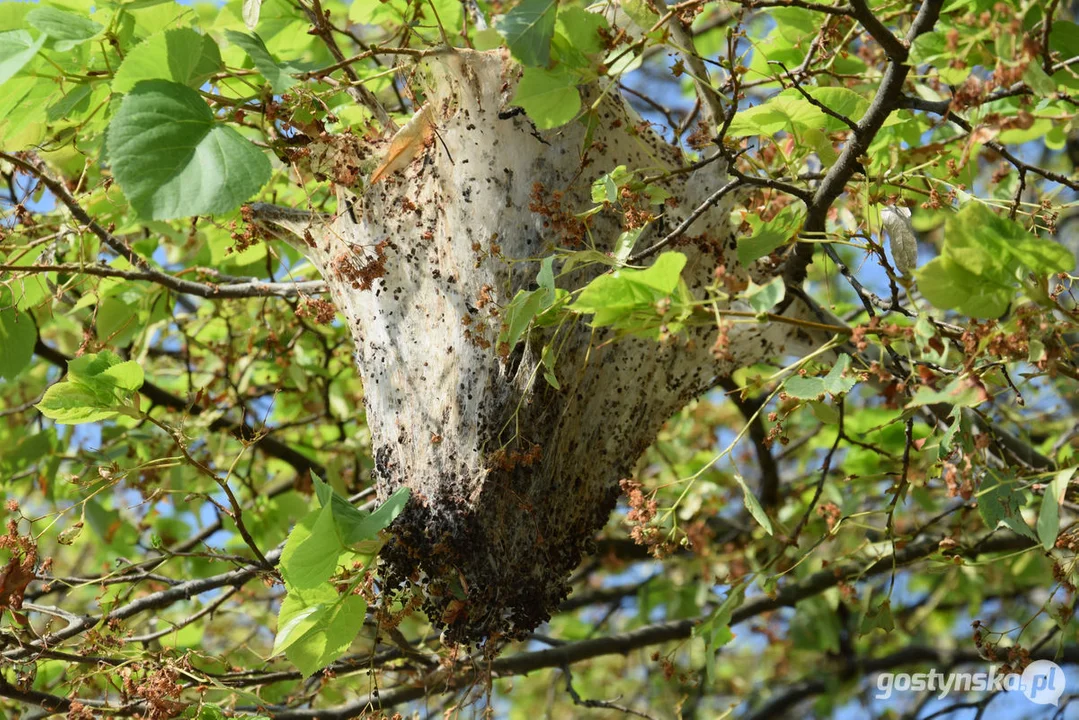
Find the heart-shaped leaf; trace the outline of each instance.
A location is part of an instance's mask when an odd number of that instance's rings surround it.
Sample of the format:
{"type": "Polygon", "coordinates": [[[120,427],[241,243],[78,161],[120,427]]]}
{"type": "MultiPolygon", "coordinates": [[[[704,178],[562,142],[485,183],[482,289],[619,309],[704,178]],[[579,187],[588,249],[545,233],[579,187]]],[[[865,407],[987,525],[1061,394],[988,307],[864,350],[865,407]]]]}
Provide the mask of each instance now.
{"type": "Polygon", "coordinates": [[[232,128],[217,122],[210,108],[195,90],[174,82],[152,80],[140,82],[124,99],[108,129],[107,138],[108,157],[115,177],[132,205],[145,218],[159,220],[229,212],[258,192],[270,178],[271,166],[267,156],[232,128]]]}

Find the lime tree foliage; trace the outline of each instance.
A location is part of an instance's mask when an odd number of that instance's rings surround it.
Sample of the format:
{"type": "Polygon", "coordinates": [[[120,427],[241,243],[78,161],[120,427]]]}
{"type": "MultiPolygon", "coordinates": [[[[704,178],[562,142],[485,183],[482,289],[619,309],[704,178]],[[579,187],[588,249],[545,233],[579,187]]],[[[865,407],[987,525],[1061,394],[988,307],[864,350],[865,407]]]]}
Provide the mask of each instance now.
{"type": "Polygon", "coordinates": [[[1031,714],[1044,709],[998,691],[938,698],[912,691],[874,700],[877,672],[1021,670],[1035,658],[1077,664],[1079,321],[1076,298],[1079,29],[1069,3],[1040,0],[629,0],[588,4],[550,0],[248,0],[225,2],[47,0],[0,4],[0,471],[5,521],[0,538],[0,715],[151,718],[550,717],[827,717],[1031,714]]]}

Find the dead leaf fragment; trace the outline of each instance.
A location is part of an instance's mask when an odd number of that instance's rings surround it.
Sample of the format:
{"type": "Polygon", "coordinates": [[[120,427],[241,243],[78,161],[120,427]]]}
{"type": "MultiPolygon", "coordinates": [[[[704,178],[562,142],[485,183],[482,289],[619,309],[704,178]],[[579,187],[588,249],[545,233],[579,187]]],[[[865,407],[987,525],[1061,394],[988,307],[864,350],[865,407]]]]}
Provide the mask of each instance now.
{"type": "Polygon", "coordinates": [[[434,131],[434,124],[433,115],[429,105],[424,105],[394,136],[387,152],[381,163],[374,171],[370,179],[369,185],[373,185],[380,180],[405,167],[419,154],[434,131]]]}

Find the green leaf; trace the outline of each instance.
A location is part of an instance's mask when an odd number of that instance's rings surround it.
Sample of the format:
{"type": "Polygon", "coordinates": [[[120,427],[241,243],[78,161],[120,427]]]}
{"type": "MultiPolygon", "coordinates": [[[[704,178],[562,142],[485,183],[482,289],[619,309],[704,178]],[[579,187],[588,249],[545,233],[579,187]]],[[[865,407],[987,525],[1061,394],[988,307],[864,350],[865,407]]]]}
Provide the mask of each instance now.
{"type": "Polygon", "coordinates": [[[621,0],[620,7],[632,21],[636,23],[642,32],[649,29],[659,21],[659,17],[646,0],[621,0]]]}
{"type": "Polygon", "coordinates": [[[761,525],[768,535],[773,535],[774,531],[771,521],[756,497],[740,474],[735,473],[733,476],[735,480],[742,489],[744,503],[747,509],[755,520],[761,525]]]}
{"type": "Polygon", "coordinates": [[[1027,65],[1027,68],[1023,75],[1023,80],[1029,85],[1031,89],[1043,96],[1049,96],[1056,92],[1056,84],[1044,71],[1038,62],[1032,62],[1027,65]]]}
{"type": "Polygon", "coordinates": [[[795,616],[790,625],[790,638],[794,647],[800,650],[809,650],[817,652],[839,652],[841,627],[836,612],[825,596],[817,595],[801,601],[797,603],[795,616]]]}
{"type": "Polygon", "coordinates": [[[1074,256],[1058,243],[1029,234],[1021,225],[994,212],[979,202],[968,202],[958,213],[948,218],[942,255],[915,272],[919,289],[934,306],[944,309],[956,309],[972,317],[985,318],[997,317],[1005,312],[1015,293],[1021,269],[1042,275],[1072,271],[1075,266],[1074,256]]]}
{"type": "MultiPolygon", "coordinates": [[[[843,87],[828,87],[810,86],[805,89],[810,96],[831,110],[855,122],[861,119],[870,106],[870,98],[865,95],[843,87]]],[[[811,124],[811,126],[828,132],[846,129],[849,127],[839,119],[831,117],[816,108],[821,113],[820,118],[821,122],[811,124]]]]}
{"type": "Polygon", "coordinates": [[[499,346],[504,345],[512,350],[523,335],[534,317],[553,302],[553,294],[545,288],[532,291],[519,290],[503,312],[503,319],[498,341],[499,346]]]}
{"type": "Polygon", "coordinates": [[[318,615],[325,612],[326,606],[331,605],[338,599],[338,595],[331,584],[323,583],[312,589],[305,591],[296,590],[288,592],[282,603],[278,617],[278,628],[272,653],[279,654],[314,628],[318,620],[318,615]]]}
{"type": "Polygon", "coordinates": [[[141,367],[134,361],[127,361],[108,368],[99,376],[101,380],[120,390],[136,391],[144,384],[144,373],[141,367]]]}
{"type": "Polygon", "coordinates": [[[261,38],[256,33],[248,34],[227,30],[225,34],[229,42],[242,48],[251,59],[258,72],[264,76],[275,93],[284,92],[296,84],[297,80],[289,74],[294,71],[289,67],[279,63],[272,57],[261,38]]]}
{"type": "Polygon", "coordinates": [[[231,128],[216,122],[210,109],[197,92],[177,83],[159,80],[142,81],[126,96],[108,128],[107,147],[113,174],[129,200],[141,216],[151,219],[165,219],[227,213],[259,191],[270,178],[271,166],[265,154],[231,128]]]}
{"type": "Polygon", "coordinates": [[[1072,271],[1075,267],[1075,258],[1069,250],[1056,242],[1032,235],[1020,224],[991,210],[980,202],[969,202],[956,215],[949,217],[946,226],[945,254],[953,258],[973,273],[983,275],[999,268],[1012,272],[1021,267],[1043,274],[1072,271]]]}
{"type": "Polygon", "coordinates": [[[1036,526],[1038,538],[1046,552],[1051,550],[1055,545],[1059,531],[1060,507],[1064,500],[1069,483],[1079,466],[1072,466],[1058,472],[1046,488],[1044,492],[1036,526]]]}
{"type": "Polygon", "coordinates": [[[887,633],[893,632],[895,626],[893,617],[890,606],[890,601],[886,598],[878,604],[871,606],[867,611],[864,617],[861,625],[860,634],[864,635],[869,633],[875,629],[880,629],[887,633]]]}
{"type": "Polygon", "coordinates": [[[1039,540],[1023,518],[1020,511],[1022,506],[1021,497],[1016,481],[1001,474],[994,470],[989,470],[982,482],[977,498],[979,512],[989,530],[994,530],[1002,523],[1015,532],[1033,540],[1039,540]]]}
{"type": "Polygon", "coordinates": [[[956,309],[974,318],[993,318],[1001,316],[1007,309],[1014,291],[993,282],[979,278],[948,257],[940,256],[925,264],[915,272],[919,290],[933,306],[944,309],[956,309]]]}
{"type": "Polygon", "coordinates": [[[1079,54],[1079,25],[1071,21],[1058,19],[1053,24],[1050,42],[1050,49],[1060,53],[1065,57],[1073,57],[1079,54]]]}
{"type": "Polygon", "coordinates": [[[99,392],[108,397],[115,397],[114,390],[127,391],[120,395],[127,398],[130,393],[140,388],[144,381],[143,369],[134,361],[123,361],[113,352],[107,350],[94,354],[86,354],[68,361],[68,371],[69,379],[99,392]]]}
{"type": "Polygon", "coordinates": [[[784,391],[792,397],[804,400],[814,400],[827,393],[833,396],[838,396],[849,392],[857,384],[857,378],[850,374],[851,359],[849,355],[842,354],[824,378],[794,375],[787,378],[783,385],[784,391]]]}
{"type": "Polygon", "coordinates": [[[290,532],[281,556],[280,565],[282,575],[289,589],[308,590],[316,588],[327,581],[335,572],[343,547],[338,532],[331,503],[309,513],[290,532]]]}
{"type": "Polygon", "coordinates": [[[52,48],[62,53],[96,37],[105,27],[81,15],[46,6],[39,6],[29,12],[26,17],[28,23],[46,35],[51,41],[52,48]]]}
{"type": "Polygon", "coordinates": [[[779,247],[796,238],[803,224],[805,212],[804,205],[800,204],[786,207],[770,221],[761,223],[758,217],[750,217],[750,223],[755,226],[753,234],[739,239],[737,250],[739,262],[745,266],[770,254],[779,247]]]}
{"type": "Polygon", "coordinates": [[[579,79],[577,75],[562,67],[552,70],[536,67],[526,67],[511,104],[524,108],[529,117],[540,131],[560,126],[572,120],[581,108],[580,94],[577,85],[579,79]]]}
{"type": "Polygon", "coordinates": [[[80,83],[73,86],[68,85],[68,92],[57,102],[49,106],[46,117],[51,122],[62,120],[81,107],[84,111],[88,106],[90,97],[93,93],[93,87],[88,83],[80,83]]]}
{"type": "Polygon", "coordinates": [[[960,407],[973,407],[987,400],[984,390],[975,382],[964,376],[956,378],[949,383],[944,389],[938,391],[926,386],[920,386],[906,407],[910,408],[938,404],[943,404],[960,407]]]}
{"type": "Polygon", "coordinates": [[[12,380],[29,364],[32,357],[37,336],[37,332],[30,315],[14,309],[0,310],[0,377],[12,380]]]}
{"type": "Polygon", "coordinates": [[[129,93],[139,81],[159,79],[171,81],[197,89],[213,74],[223,68],[218,46],[211,37],[200,34],[189,28],[167,30],[153,35],[129,51],[118,69],[111,86],[116,93],[129,93]]]}
{"type": "MultiPolygon", "coordinates": [[[[840,120],[825,113],[794,89],[789,89],[760,104],[737,113],[728,130],[728,137],[740,137],[750,135],[774,135],[780,131],[801,133],[813,128],[827,132],[844,130],[849,127],[840,120]]],[[[870,100],[849,89],[834,87],[813,87],[806,90],[812,97],[831,109],[853,121],[858,121],[868,108],[870,100]]]]}
{"type": "Polygon", "coordinates": [[[49,388],[36,406],[46,417],[63,424],[77,424],[98,421],[116,416],[120,408],[144,382],[143,370],[133,361],[123,361],[109,350],[100,353],[84,355],[69,361],[67,378],[49,388]]]}
{"type": "Polygon", "coordinates": [[[324,510],[328,505],[333,519],[335,533],[339,541],[338,545],[343,545],[359,552],[376,552],[381,543],[379,536],[380,531],[388,527],[404,508],[410,496],[409,488],[402,486],[393,493],[373,512],[366,512],[355,507],[316,476],[313,476],[317,497],[324,510]]]}
{"type": "Polygon", "coordinates": [[[917,65],[931,62],[941,57],[948,55],[946,39],[942,33],[934,31],[920,34],[911,45],[909,61],[912,65],[917,65]]]}
{"type": "Polygon", "coordinates": [[[782,277],[778,275],[764,285],[758,285],[751,280],[744,294],[745,299],[753,310],[759,313],[769,312],[776,304],[782,300],[785,294],[785,285],[782,277]]]}
{"type": "Polygon", "coordinates": [[[622,268],[596,278],[583,289],[570,309],[581,314],[594,314],[592,324],[596,326],[615,325],[627,319],[634,313],[641,310],[655,315],[655,303],[673,293],[680,279],[680,273],[686,262],[686,256],[677,252],[665,252],[649,268],[642,270],[622,268]]]}
{"type": "Polygon", "coordinates": [[[634,229],[622,232],[616,240],[612,253],[615,260],[621,265],[625,263],[628,258],[646,226],[642,226],[634,229]]]}
{"type": "Polygon", "coordinates": [[[102,402],[94,391],[85,385],[68,382],[61,382],[53,385],[47,389],[40,402],[35,405],[42,413],[46,417],[62,424],[77,424],[95,422],[117,416],[116,409],[102,402]]]}
{"type": "MultiPolygon", "coordinates": [[[[378,0],[354,0],[349,7],[349,18],[357,24],[368,25],[397,25],[407,22],[406,17],[409,11],[407,0],[389,0],[385,2],[378,0]]],[[[254,29],[249,24],[249,29],[254,29]]]]}
{"type": "Polygon", "coordinates": [[[809,400],[809,406],[814,416],[824,424],[833,425],[837,425],[839,421],[839,412],[835,405],[826,402],[815,400],[809,400]]]}
{"type": "Polygon", "coordinates": [[[539,272],[537,274],[537,283],[541,289],[545,289],[553,293],[555,292],[555,282],[553,268],[555,257],[550,255],[542,260],[539,272]]]}
{"type": "Polygon", "coordinates": [[[836,396],[847,393],[854,387],[857,382],[857,378],[845,375],[851,366],[851,357],[846,354],[842,354],[822,381],[823,389],[832,395],[836,396]]]}
{"type": "Polygon", "coordinates": [[[363,598],[357,595],[349,595],[338,603],[324,610],[320,610],[313,618],[314,627],[289,646],[285,653],[289,660],[294,663],[304,676],[308,677],[318,670],[330,664],[344,654],[363,626],[367,604],[363,598]]]}
{"type": "Polygon", "coordinates": [[[9,477],[26,468],[32,463],[38,462],[44,457],[50,456],[56,446],[56,428],[48,428],[40,432],[23,436],[15,443],[8,443],[0,460],[0,468],[9,477]]]}
{"type": "Polygon", "coordinates": [[[592,182],[590,193],[592,202],[599,204],[606,202],[613,204],[619,203],[619,187],[629,182],[633,176],[627,169],[626,165],[619,165],[609,172],[602,175],[592,182]]]}
{"type": "Polygon", "coordinates": [[[0,84],[4,83],[17,74],[39,51],[47,38],[44,34],[34,40],[26,30],[12,30],[0,33],[0,84]]]}
{"type": "Polygon", "coordinates": [[[550,59],[550,49],[557,16],[557,0],[524,0],[498,21],[497,29],[506,41],[507,45],[516,59],[526,66],[546,66],[550,59]]]}
{"type": "Polygon", "coordinates": [[[785,392],[793,398],[805,400],[812,400],[817,398],[825,393],[824,384],[822,378],[793,375],[785,380],[783,387],[785,392]]]}
{"type": "Polygon", "coordinates": [[[963,424],[962,411],[954,411],[950,414],[954,419],[947,429],[941,437],[937,458],[939,460],[947,458],[951,453],[956,432],[960,429],[963,424]]]}
{"type": "Polygon", "coordinates": [[[493,28],[488,28],[469,34],[472,36],[474,48],[478,51],[486,51],[501,47],[503,44],[503,37],[493,28]]]}
{"type": "Polygon", "coordinates": [[[559,33],[563,34],[575,49],[586,54],[602,53],[607,49],[606,44],[599,31],[610,27],[602,14],[588,11],[581,7],[574,5],[566,5],[558,9],[557,20],[557,26],[559,33]]]}
{"type": "Polygon", "coordinates": [[[410,491],[408,487],[402,486],[393,492],[379,507],[369,514],[362,514],[354,523],[351,519],[345,523],[341,523],[341,517],[337,516],[342,540],[346,545],[351,547],[366,542],[377,540],[380,532],[389,526],[398,515],[402,512],[410,497],[410,491]]]}
{"type": "Polygon", "coordinates": [[[273,650],[274,655],[284,652],[306,677],[332,662],[345,652],[362,627],[366,611],[366,601],[358,595],[338,593],[332,585],[324,583],[317,587],[305,590],[290,590],[282,603],[278,618],[278,627],[273,650]]]}
{"type": "Polygon", "coordinates": [[[706,659],[706,673],[708,681],[713,682],[715,675],[715,661],[718,650],[732,640],[734,635],[730,628],[734,611],[744,603],[746,586],[743,582],[730,590],[726,598],[713,612],[708,619],[693,628],[693,635],[704,639],[706,659]]]}
{"type": "Polygon", "coordinates": [[[529,291],[519,290],[502,314],[502,324],[498,340],[499,346],[505,345],[509,349],[514,348],[535,317],[552,306],[559,297],[554,284],[553,264],[554,256],[543,259],[537,278],[538,289],[529,291]]]}
{"type": "Polygon", "coordinates": [[[555,373],[555,355],[552,346],[549,344],[543,347],[541,355],[541,360],[544,370],[544,378],[551,386],[557,390],[562,389],[555,373]]]}

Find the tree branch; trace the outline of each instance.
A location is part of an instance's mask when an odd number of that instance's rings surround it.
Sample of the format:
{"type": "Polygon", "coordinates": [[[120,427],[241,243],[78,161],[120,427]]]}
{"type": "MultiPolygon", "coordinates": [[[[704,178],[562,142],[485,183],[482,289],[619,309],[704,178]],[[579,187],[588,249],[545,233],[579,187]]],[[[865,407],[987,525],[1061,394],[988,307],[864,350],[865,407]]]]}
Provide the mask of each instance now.
{"type": "Polygon", "coordinates": [[[53,265],[22,265],[0,264],[0,271],[16,273],[31,273],[54,272],[116,278],[135,281],[148,281],[183,294],[209,299],[230,299],[260,297],[290,297],[307,294],[317,294],[326,292],[325,281],[270,282],[253,279],[240,282],[216,283],[198,283],[152,269],[140,270],[123,270],[100,264],[61,263],[53,265]]]}
{"type": "MultiPolygon", "coordinates": [[[[73,616],[67,627],[28,643],[19,648],[4,652],[0,657],[8,661],[17,661],[32,657],[37,649],[52,648],[57,644],[82,633],[104,622],[121,621],[150,610],[161,609],[181,600],[185,600],[216,589],[229,586],[240,587],[264,571],[261,566],[250,566],[214,576],[193,580],[141,597],[107,613],[97,615],[73,616]]],[[[268,564],[272,566],[279,561],[283,545],[265,554],[268,564]]]]}
{"type": "MultiPolygon", "coordinates": [[[[925,646],[910,646],[891,654],[875,658],[858,658],[845,664],[838,674],[841,679],[850,680],[859,676],[866,676],[902,666],[928,664],[938,667],[950,667],[961,664],[989,662],[976,652],[955,650],[925,646]]],[[[745,720],[767,720],[778,717],[783,717],[798,703],[810,697],[822,694],[834,687],[835,677],[831,676],[824,679],[817,678],[804,680],[789,688],[750,714],[745,716],[745,720]]],[[[1070,664],[1079,663],[1079,647],[1064,648],[1061,656],[1057,658],[1053,650],[1045,649],[1030,653],[1031,660],[1040,659],[1053,660],[1059,663],[1070,664]]]]}
{"type": "MultiPolygon", "coordinates": [[[[864,0],[851,0],[851,13],[882,48],[893,63],[904,63],[909,55],[909,45],[902,42],[887,28],[883,24],[868,6],[864,0]]],[[[912,41],[913,37],[907,39],[912,41]]]]}
{"type": "MultiPolygon", "coordinates": [[[[685,61],[689,65],[698,95],[709,110],[707,121],[710,127],[715,127],[724,117],[722,105],[724,99],[716,88],[712,86],[707,68],[696,50],[694,40],[676,11],[669,25],[672,37],[679,47],[685,61]]],[[[656,11],[662,15],[668,13],[669,9],[665,0],[653,0],[656,11]]]]}
{"type": "Polygon", "coordinates": [[[73,217],[85,226],[105,244],[134,265],[145,270],[150,269],[146,260],[133,251],[130,247],[103,228],[87,213],[63,184],[50,176],[43,161],[31,152],[20,153],[27,159],[0,150],[0,159],[5,160],[39,180],[71,213],[73,217]]]}
{"type": "MultiPolygon", "coordinates": [[[[807,206],[807,214],[803,232],[816,239],[823,237],[826,231],[827,214],[833,203],[843,192],[849,179],[862,168],[860,159],[868,150],[871,143],[902,96],[902,88],[910,69],[905,63],[908,52],[905,46],[901,52],[893,45],[889,62],[877,92],[864,116],[857,124],[857,128],[836,162],[826,174],[807,206]]],[[[784,272],[784,279],[788,287],[800,285],[813,258],[813,243],[799,243],[784,272]]],[[[944,0],[925,0],[905,38],[908,45],[923,33],[930,31],[936,22],[944,0]]],[[[871,35],[883,29],[888,35],[880,34],[885,44],[895,37],[881,25],[869,30],[871,35]]],[[[874,23],[860,16],[859,21],[874,23]]]]}
{"type": "MultiPolygon", "coordinates": [[[[981,143],[998,153],[1018,170],[1035,174],[1053,182],[1063,185],[1073,190],[1079,191],[1079,182],[1071,179],[1064,175],[1027,163],[1016,156],[998,141],[989,139],[981,143]]],[[[949,109],[950,101],[933,102],[910,96],[903,96],[900,100],[901,107],[929,112],[940,115],[966,132],[971,133],[973,129],[970,123],[965,119],[949,109]]]]}
{"type": "Polygon", "coordinates": [[[853,9],[849,6],[832,6],[806,0],[730,0],[735,4],[743,6],[749,9],[796,7],[835,16],[853,16],[853,9]]]}
{"type": "MultiPolygon", "coordinates": [[[[689,638],[697,625],[711,617],[711,612],[695,618],[657,623],[616,635],[567,643],[547,649],[498,658],[488,665],[491,677],[519,675],[546,668],[557,668],[604,655],[625,654],[644,647],[689,638]]],[[[854,561],[835,565],[814,574],[798,583],[787,585],[772,597],[765,595],[755,596],[733,612],[731,626],[767,612],[784,607],[792,607],[802,600],[819,594],[841,583],[880,575],[925,558],[938,550],[942,536],[932,536],[911,542],[893,554],[881,557],[867,565],[854,561]]],[[[486,668],[482,672],[469,664],[455,672],[439,671],[419,680],[416,684],[399,686],[335,708],[242,707],[240,711],[267,712],[276,720],[343,720],[356,717],[370,710],[386,709],[425,697],[435,688],[447,691],[467,687],[486,676],[486,668]]],[[[976,555],[1029,548],[1035,545],[1034,541],[1018,535],[1001,533],[991,537],[970,553],[976,555]]]]}

